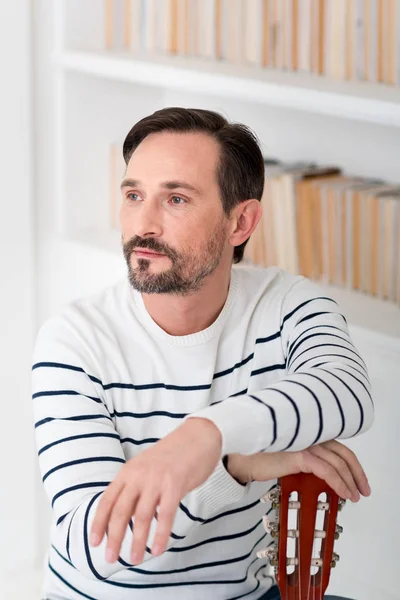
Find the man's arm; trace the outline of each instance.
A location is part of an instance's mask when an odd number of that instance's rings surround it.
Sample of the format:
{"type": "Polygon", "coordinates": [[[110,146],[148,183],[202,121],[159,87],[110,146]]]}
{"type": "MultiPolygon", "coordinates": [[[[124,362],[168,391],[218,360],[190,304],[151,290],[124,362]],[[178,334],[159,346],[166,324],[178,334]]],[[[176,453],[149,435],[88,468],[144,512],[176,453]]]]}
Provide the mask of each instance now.
{"type": "MultiPolygon", "coordinates": [[[[106,560],[107,535],[100,546],[93,547],[88,540],[97,508],[109,486],[130,463],[140,464],[141,451],[134,459],[125,460],[120,437],[114,425],[113,407],[107,403],[102,381],[91,352],[91,345],[73,313],[47,321],[40,331],[36,341],[32,374],[33,402],[36,441],[42,478],[54,514],[57,550],[81,572],[91,579],[107,578],[119,571],[131,566],[132,528],[136,520],[131,518],[134,510],[127,515],[129,526],[125,527],[119,561],[112,564],[106,560]]],[[[248,492],[226,472],[217,455],[217,466],[205,483],[183,497],[176,513],[168,543],[168,548],[180,541],[194,528],[226,506],[239,500],[248,492]]],[[[151,558],[150,552],[158,524],[152,512],[145,560],[151,558]]],[[[206,420],[206,427],[215,427],[206,420]]]]}
{"type": "Polygon", "coordinates": [[[223,442],[222,454],[253,454],[260,452],[298,451],[336,438],[343,439],[362,433],[370,427],[373,421],[373,406],[370,383],[365,363],[352,343],[346,321],[335,301],[324,296],[319,286],[305,278],[298,277],[283,299],[281,313],[280,326],[283,351],[287,372],[278,382],[256,392],[230,397],[219,403],[196,412],[185,418],[200,417],[210,419],[220,430],[223,442]]]}

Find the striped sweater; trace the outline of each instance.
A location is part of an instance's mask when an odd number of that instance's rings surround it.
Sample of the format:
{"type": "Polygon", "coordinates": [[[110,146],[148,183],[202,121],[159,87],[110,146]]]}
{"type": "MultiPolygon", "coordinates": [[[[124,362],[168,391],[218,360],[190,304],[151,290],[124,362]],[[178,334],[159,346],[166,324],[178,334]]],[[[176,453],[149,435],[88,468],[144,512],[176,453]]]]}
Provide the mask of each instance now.
{"type": "Polygon", "coordinates": [[[37,334],[32,371],[35,430],[42,480],[52,508],[51,538],[45,562],[44,597],[49,599],[146,600],[151,598],[212,600],[257,599],[273,584],[266,559],[257,559],[256,552],[272,542],[263,529],[262,518],[271,508],[258,500],[275,482],[252,483],[241,487],[226,471],[221,460],[207,481],[183,498],[176,515],[167,552],[152,558],[151,547],[156,521],[152,524],[144,562],[136,567],[129,563],[133,524],[128,527],[117,563],[105,562],[106,537],[95,549],[88,544],[88,533],[102,493],[126,461],[159,440],[192,415],[209,418],[222,430],[223,454],[287,451],[295,451],[335,438],[348,438],[367,430],[373,421],[373,406],[367,369],[350,337],[345,317],[334,300],[324,296],[317,284],[276,267],[265,269],[240,266],[232,268],[230,287],[224,307],[212,325],[196,334],[172,337],[159,327],[147,312],[141,296],[125,279],[97,294],[70,303],[61,314],[46,321],[37,334]]]}

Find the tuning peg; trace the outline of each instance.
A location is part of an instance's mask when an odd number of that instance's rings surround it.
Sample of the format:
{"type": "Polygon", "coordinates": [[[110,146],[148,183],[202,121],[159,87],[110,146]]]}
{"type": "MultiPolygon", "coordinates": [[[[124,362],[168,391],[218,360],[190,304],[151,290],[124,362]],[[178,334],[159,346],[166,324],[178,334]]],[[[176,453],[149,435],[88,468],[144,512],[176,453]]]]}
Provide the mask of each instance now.
{"type": "Polygon", "coordinates": [[[336,526],[335,533],[335,540],[338,540],[340,536],[343,532],[343,527],[337,524],[336,526]]]}
{"type": "Polygon", "coordinates": [[[278,537],[279,531],[278,524],[274,521],[270,520],[268,516],[266,515],[264,516],[263,517],[263,524],[265,531],[271,535],[271,537],[275,538],[278,537]]]}
{"type": "Polygon", "coordinates": [[[276,564],[277,560],[277,547],[274,543],[273,545],[258,551],[256,554],[258,558],[268,558],[270,562],[271,565],[274,566],[274,561],[276,564]]]}
{"type": "Polygon", "coordinates": [[[342,498],[339,498],[338,507],[338,511],[341,511],[345,505],[346,504],[346,500],[342,498]]]}
{"type": "Polygon", "coordinates": [[[264,503],[270,502],[277,503],[279,502],[280,494],[280,486],[276,486],[276,487],[272,489],[263,495],[260,499],[261,502],[264,503]]]}
{"type": "Polygon", "coordinates": [[[340,559],[339,555],[337,553],[333,553],[332,558],[331,564],[331,568],[335,568],[337,563],[340,559]]]}

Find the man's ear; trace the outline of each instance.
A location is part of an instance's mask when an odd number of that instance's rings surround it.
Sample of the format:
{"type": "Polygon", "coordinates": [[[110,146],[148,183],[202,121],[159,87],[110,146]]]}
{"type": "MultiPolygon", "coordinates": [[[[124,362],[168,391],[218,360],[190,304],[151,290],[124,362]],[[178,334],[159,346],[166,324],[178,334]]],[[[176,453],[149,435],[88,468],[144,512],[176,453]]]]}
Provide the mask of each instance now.
{"type": "Polygon", "coordinates": [[[234,247],[239,246],[249,238],[255,229],[262,216],[262,209],[261,202],[256,199],[249,199],[241,203],[233,209],[231,218],[232,222],[231,230],[231,234],[229,238],[229,243],[234,247]]]}

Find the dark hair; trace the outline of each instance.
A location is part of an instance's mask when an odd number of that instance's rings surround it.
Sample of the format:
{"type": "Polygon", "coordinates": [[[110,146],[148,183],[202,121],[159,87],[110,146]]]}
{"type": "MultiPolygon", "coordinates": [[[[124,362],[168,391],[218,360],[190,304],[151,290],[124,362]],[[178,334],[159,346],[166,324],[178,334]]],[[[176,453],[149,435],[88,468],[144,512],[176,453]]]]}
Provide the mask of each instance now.
{"type": "MultiPolygon", "coordinates": [[[[127,165],[136,148],[148,135],[165,131],[182,133],[193,132],[202,132],[212,137],[218,142],[220,149],[220,157],[216,169],[217,179],[220,190],[224,213],[229,216],[233,208],[241,202],[247,199],[254,198],[261,201],[264,185],[264,161],[257,137],[250,128],[240,123],[230,123],[223,116],[216,112],[202,109],[190,109],[178,107],[169,107],[157,111],[137,122],[132,128],[125,139],[123,147],[123,155],[127,165]]],[[[240,245],[234,248],[233,262],[238,263],[242,260],[245,247],[248,239],[240,245]]]]}

